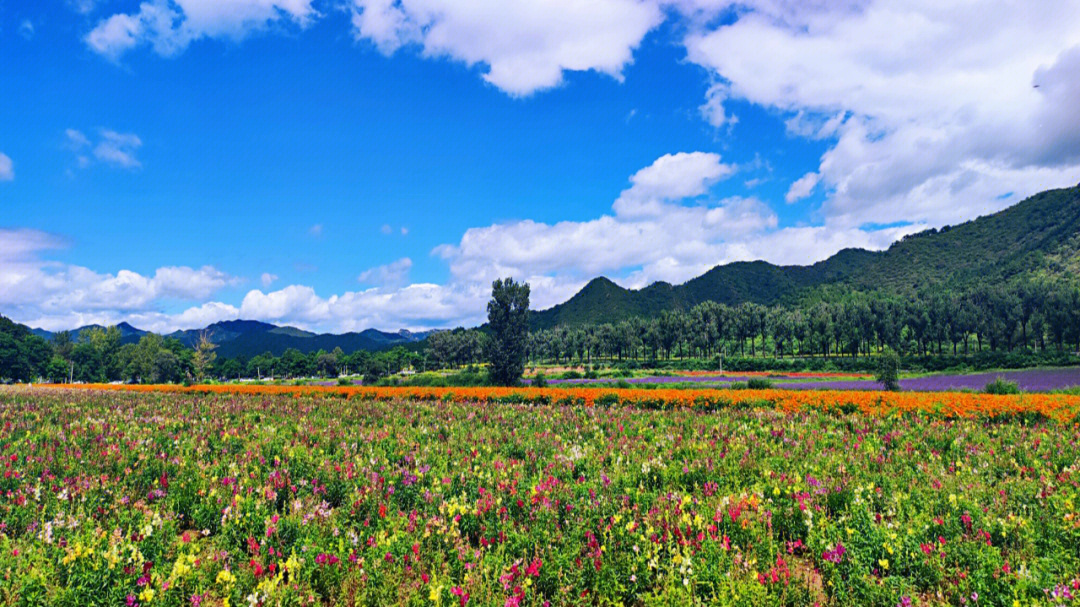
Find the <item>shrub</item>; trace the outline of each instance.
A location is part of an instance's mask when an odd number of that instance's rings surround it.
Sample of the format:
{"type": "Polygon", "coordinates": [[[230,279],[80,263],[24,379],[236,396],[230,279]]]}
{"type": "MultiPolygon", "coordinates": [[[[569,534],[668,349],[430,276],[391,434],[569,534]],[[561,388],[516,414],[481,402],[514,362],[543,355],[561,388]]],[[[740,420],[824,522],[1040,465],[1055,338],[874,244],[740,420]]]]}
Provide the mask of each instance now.
{"type": "Polygon", "coordinates": [[[547,387],[547,383],[545,375],[542,371],[538,371],[534,377],[532,381],[532,386],[539,388],[547,387]]]}
{"type": "Polygon", "coordinates": [[[1005,380],[1004,378],[999,376],[985,386],[984,392],[988,394],[996,394],[1000,395],[1015,394],[1019,394],[1020,390],[1017,382],[1005,380]]]}
{"type": "Polygon", "coordinates": [[[771,388],[773,384],[771,380],[764,378],[754,377],[756,378],[750,378],[747,383],[747,387],[750,389],[758,390],[771,388]]]}

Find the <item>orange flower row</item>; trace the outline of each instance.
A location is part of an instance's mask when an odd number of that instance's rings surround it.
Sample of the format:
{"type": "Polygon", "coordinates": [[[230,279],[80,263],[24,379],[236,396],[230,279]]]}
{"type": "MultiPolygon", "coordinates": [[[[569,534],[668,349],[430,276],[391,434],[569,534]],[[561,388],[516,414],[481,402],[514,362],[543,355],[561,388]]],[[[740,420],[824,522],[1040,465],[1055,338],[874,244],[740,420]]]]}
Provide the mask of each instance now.
{"type": "Polygon", "coordinates": [[[141,392],[204,393],[261,395],[324,396],[386,400],[450,400],[456,402],[511,402],[633,406],[655,408],[750,406],[765,406],[792,412],[809,409],[832,410],[856,410],[871,415],[885,415],[896,412],[921,412],[953,417],[990,417],[1019,414],[1038,414],[1060,421],[1080,420],[1080,396],[1051,394],[996,395],[954,392],[896,392],[831,390],[736,390],[622,389],[579,387],[564,388],[506,387],[373,387],[239,385],[199,385],[187,387],[172,385],[124,385],[88,384],[75,386],[51,385],[46,388],[105,390],[141,392]]]}

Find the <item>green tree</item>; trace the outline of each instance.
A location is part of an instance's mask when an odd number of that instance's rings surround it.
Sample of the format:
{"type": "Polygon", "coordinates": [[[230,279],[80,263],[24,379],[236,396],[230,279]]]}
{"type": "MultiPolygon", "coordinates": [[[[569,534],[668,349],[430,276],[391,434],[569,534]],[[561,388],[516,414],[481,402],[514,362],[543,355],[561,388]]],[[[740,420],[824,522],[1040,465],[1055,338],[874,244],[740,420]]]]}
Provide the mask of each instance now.
{"type": "Polygon", "coordinates": [[[492,287],[492,297],[487,306],[489,324],[492,334],[488,355],[490,366],[490,375],[493,382],[499,385],[516,385],[524,373],[528,328],[530,286],[526,283],[519,283],[510,278],[494,280],[492,287]]]}
{"type": "Polygon", "coordinates": [[[204,331],[200,333],[198,341],[194,348],[192,363],[196,380],[202,381],[216,358],[214,350],[218,347],[211,339],[211,335],[204,331]]]}
{"type": "Polygon", "coordinates": [[[899,378],[900,357],[891,349],[886,349],[879,358],[877,366],[876,379],[887,390],[894,391],[898,391],[900,387],[898,382],[899,378]]]}

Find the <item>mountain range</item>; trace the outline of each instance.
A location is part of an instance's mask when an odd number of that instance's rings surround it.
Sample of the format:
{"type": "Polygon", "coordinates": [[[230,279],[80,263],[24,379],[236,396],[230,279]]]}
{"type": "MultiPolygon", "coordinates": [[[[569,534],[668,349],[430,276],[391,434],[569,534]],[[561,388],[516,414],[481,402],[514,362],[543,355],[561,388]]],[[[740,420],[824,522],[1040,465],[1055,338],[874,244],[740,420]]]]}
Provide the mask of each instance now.
{"type": "MultiPolygon", "coordinates": [[[[304,353],[321,350],[331,351],[339,347],[348,354],[358,350],[378,351],[422,342],[430,332],[412,332],[405,330],[391,333],[374,329],[340,334],[319,334],[288,326],[281,326],[253,320],[233,320],[214,323],[202,329],[177,331],[166,335],[190,347],[196,343],[204,332],[212,342],[218,345],[217,352],[219,356],[230,358],[240,356],[250,357],[266,352],[279,356],[292,347],[304,353]]],[[[134,343],[148,333],[122,321],[117,326],[121,335],[121,344],[134,343]]],[[[51,341],[55,333],[34,327],[31,332],[51,341]]],[[[83,330],[103,328],[99,325],[89,325],[71,331],[76,336],[83,330]]]]}

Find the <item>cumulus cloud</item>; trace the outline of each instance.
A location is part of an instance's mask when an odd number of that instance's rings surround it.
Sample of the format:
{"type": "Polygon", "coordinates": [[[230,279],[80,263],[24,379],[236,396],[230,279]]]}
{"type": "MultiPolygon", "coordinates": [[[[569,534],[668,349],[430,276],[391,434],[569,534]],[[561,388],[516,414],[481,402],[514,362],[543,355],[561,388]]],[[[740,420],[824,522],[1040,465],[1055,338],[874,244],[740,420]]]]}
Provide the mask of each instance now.
{"type": "Polygon", "coordinates": [[[734,166],[721,163],[719,154],[701,152],[681,153],[666,154],[630,177],[633,186],[624,191],[615,202],[613,208],[620,215],[628,217],[635,216],[654,215],[663,210],[663,206],[667,201],[696,197],[705,194],[710,186],[735,172],[734,166]]]}
{"type": "Polygon", "coordinates": [[[613,213],[587,221],[549,224],[527,220],[468,229],[458,244],[436,247],[435,254],[449,261],[452,275],[460,280],[489,281],[502,275],[537,276],[560,274],[585,279],[600,273],[621,272],[628,268],[641,267],[633,284],[658,279],[672,280],[688,278],[722,259],[719,243],[736,235],[748,237],[777,226],[777,217],[766,204],[754,198],[736,197],[682,204],[706,195],[712,185],[735,171],[716,154],[697,152],[664,155],[629,178],[632,184],[613,202],[613,213]]]}
{"type": "MultiPolygon", "coordinates": [[[[369,42],[386,55],[406,46],[415,46],[424,57],[446,58],[481,68],[483,79],[510,95],[522,96],[559,85],[567,71],[596,71],[619,79],[645,35],[665,19],[663,3],[656,0],[551,0],[539,3],[528,0],[343,0],[350,14],[353,37],[369,42]]],[[[310,0],[144,0],[135,11],[113,14],[100,20],[83,40],[92,51],[117,62],[128,52],[144,45],[165,58],[183,52],[192,42],[205,38],[242,39],[251,32],[284,25],[303,29],[320,16],[310,0]]],[[[88,13],[93,7],[91,0],[77,0],[76,6],[88,13]]]]}
{"type": "MultiPolygon", "coordinates": [[[[831,140],[815,174],[828,194],[821,213],[830,225],[848,226],[909,220],[940,224],[958,221],[1003,207],[999,195],[1012,191],[1026,194],[1075,182],[1080,170],[1080,115],[1073,109],[1080,84],[1080,3],[1018,4],[1004,0],[958,3],[918,0],[902,3],[880,1],[820,2],[687,0],[676,4],[685,14],[705,15],[701,23],[728,9],[736,12],[719,27],[693,26],[685,39],[689,60],[705,67],[719,84],[709,91],[703,111],[715,124],[730,120],[729,100],[746,101],[789,114],[788,131],[794,136],[831,140]]],[[[807,175],[788,194],[796,201],[814,178],[807,175]]]]}
{"type": "Polygon", "coordinates": [[[412,267],[412,260],[407,257],[403,257],[388,264],[377,266],[364,271],[358,277],[359,283],[380,286],[394,286],[404,284],[408,279],[410,271],[412,267]]]}
{"type": "Polygon", "coordinates": [[[371,42],[383,52],[389,54],[406,45],[416,45],[427,57],[446,57],[471,65],[484,65],[484,80],[512,95],[525,95],[561,84],[565,71],[597,71],[620,79],[624,67],[632,61],[632,54],[647,32],[661,23],[664,14],[657,3],[637,0],[551,0],[545,3],[526,0],[480,0],[469,2],[449,0],[352,0],[352,21],[356,38],[371,42]]]}
{"type": "Polygon", "coordinates": [[[275,274],[263,272],[260,278],[260,282],[264,289],[268,287],[278,280],[279,276],[275,274]]]}
{"type": "Polygon", "coordinates": [[[69,128],[65,132],[66,147],[76,155],[76,163],[79,168],[87,168],[96,162],[116,168],[135,169],[142,166],[136,155],[137,151],[143,144],[141,139],[133,133],[122,133],[109,129],[100,129],[96,141],[92,141],[86,134],[79,130],[69,128]]]}
{"type": "Polygon", "coordinates": [[[375,288],[357,292],[349,292],[324,298],[317,295],[312,287],[293,285],[268,293],[258,290],[251,291],[244,298],[240,308],[240,317],[295,324],[302,326],[332,328],[339,331],[351,331],[374,327],[392,328],[401,327],[420,329],[432,327],[471,325],[480,321],[485,302],[490,295],[490,285],[464,284],[441,285],[421,283],[394,289],[375,288]]]}
{"type": "Polygon", "coordinates": [[[50,261],[42,258],[42,254],[66,246],[64,239],[42,231],[29,229],[0,229],[0,309],[17,320],[35,323],[46,328],[73,328],[62,323],[90,318],[117,318],[123,315],[155,314],[165,301],[203,301],[225,287],[237,285],[239,280],[211,266],[196,268],[184,266],[171,266],[159,268],[150,276],[123,269],[113,274],[102,274],[81,266],[50,261]]]}
{"type": "Polygon", "coordinates": [[[137,12],[115,14],[100,21],[85,37],[86,44],[94,51],[112,60],[118,60],[125,52],[142,45],[148,45],[161,56],[172,56],[186,49],[189,44],[202,38],[225,38],[240,40],[254,30],[264,29],[274,24],[287,23],[303,28],[318,16],[310,0],[149,0],[140,4],[137,12]]]}
{"type": "Polygon", "coordinates": [[[0,151],[0,181],[10,181],[14,179],[14,164],[11,158],[0,151]]]}

